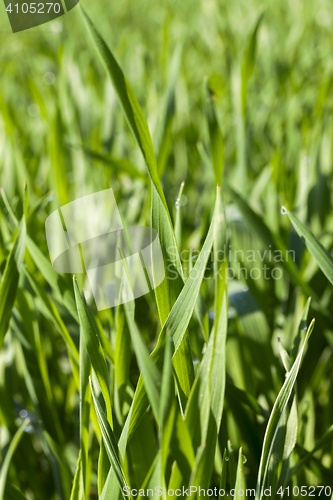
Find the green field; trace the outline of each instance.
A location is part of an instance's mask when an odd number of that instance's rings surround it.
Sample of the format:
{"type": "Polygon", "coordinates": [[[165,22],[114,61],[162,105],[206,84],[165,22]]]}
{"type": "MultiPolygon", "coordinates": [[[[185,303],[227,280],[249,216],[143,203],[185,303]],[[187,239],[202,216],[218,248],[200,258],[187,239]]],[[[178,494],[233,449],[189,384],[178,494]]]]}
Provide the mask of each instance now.
{"type": "Polygon", "coordinates": [[[199,486],[212,498],[333,498],[333,294],[333,196],[333,14],[331,1],[186,0],[94,2],[83,0],[69,14],[38,27],[12,34],[3,3],[0,10],[0,500],[114,500],[133,497],[161,487],[162,499],[179,497],[201,498],[199,486]],[[76,199],[111,188],[125,226],[151,226],[157,231],[163,254],[165,278],[162,284],[136,300],[98,311],[85,273],[60,273],[51,266],[44,225],[49,214],[76,199]]]}

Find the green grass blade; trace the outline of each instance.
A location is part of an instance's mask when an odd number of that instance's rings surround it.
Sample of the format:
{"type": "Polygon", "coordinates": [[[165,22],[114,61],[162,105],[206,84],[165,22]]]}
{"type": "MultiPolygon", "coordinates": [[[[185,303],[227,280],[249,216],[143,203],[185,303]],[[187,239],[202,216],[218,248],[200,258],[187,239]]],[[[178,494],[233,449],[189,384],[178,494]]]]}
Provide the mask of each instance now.
{"type": "Polygon", "coordinates": [[[71,500],[84,500],[84,491],[82,483],[82,466],[81,451],[80,451],[76,470],[73,483],[72,488],[70,499],[71,500]]]}
{"type": "Polygon", "coordinates": [[[156,420],[159,421],[159,412],[160,396],[159,392],[161,387],[161,373],[150,356],[148,349],[143,340],[130,311],[129,304],[125,302],[124,306],[127,322],[132,341],[132,344],[135,352],[145,388],[148,398],[153,410],[156,420]]]}
{"type": "Polygon", "coordinates": [[[104,353],[99,340],[98,333],[93,322],[92,322],[84,300],[81,295],[78,286],[76,278],[73,279],[75,296],[79,318],[80,326],[80,331],[83,336],[89,357],[103,394],[107,410],[107,415],[112,426],[112,414],[107,365],[105,360],[104,353]]]}
{"type": "Polygon", "coordinates": [[[121,489],[128,485],[127,483],[120,457],[117,442],[112,430],[96,396],[90,378],[90,385],[95,409],[98,419],[99,424],[102,434],[103,440],[106,450],[108,456],[111,464],[116,474],[121,489]]]}
{"type": "Polygon", "coordinates": [[[185,182],[183,181],[181,185],[176,203],[176,213],[175,224],[174,228],[177,242],[179,248],[181,248],[181,204],[183,192],[184,190],[185,182]]]}
{"type": "Polygon", "coordinates": [[[182,279],[183,273],[179,257],[177,245],[168,209],[157,171],[157,166],[150,134],[144,115],[136,97],[129,83],[110,50],[100,35],[85,11],[81,7],[81,12],[86,26],[94,45],[102,60],[115,90],[127,122],[132,133],[144,157],[152,184],[152,227],[158,231],[163,254],[165,271],[166,275],[173,277],[170,280],[166,279],[155,291],[161,321],[163,325],[183,285],[182,279]],[[174,276],[167,267],[170,260],[178,276],[174,280],[174,276]]]}
{"type": "Polygon", "coordinates": [[[216,210],[214,220],[214,262],[215,284],[215,304],[214,308],[215,316],[213,338],[212,356],[210,374],[211,407],[217,426],[217,432],[219,432],[222,416],[224,401],[226,378],[226,342],[228,323],[227,274],[228,268],[226,226],[220,186],[217,190],[216,210]]]}
{"type": "Polygon", "coordinates": [[[208,81],[204,87],[204,92],[205,114],[208,126],[209,136],[210,148],[215,178],[215,183],[218,185],[222,184],[222,180],[224,168],[224,141],[220,127],[218,122],[213,94],[209,87],[208,81]]]}
{"type": "Polygon", "coordinates": [[[131,340],[124,309],[124,303],[117,306],[116,321],[116,331],[115,352],[114,357],[116,381],[118,395],[118,399],[120,418],[123,419],[124,402],[129,398],[126,394],[126,388],[129,381],[129,375],[131,356],[131,340]]]}
{"type": "Polygon", "coordinates": [[[120,174],[125,174],[129,175],[133,179],[138,179],[147,180],[147,176],[139,171],[128,159],[119,159],[111,156],[96,152],[84,147],[83,150],[86,155],[93,160],[95,160],[111,168],[115,173],[120,174]]]}
{"type": "Polygon", "coordinates": [[[301,345],[302,335],[307,326],[307,320],[310,306],[311,302],[311,297],[309,297],[306,303],[301,319],[298,329],[298,331],[294,339],[293,344],[290,355],[291,362],[293,363],[295,360],[298,354],[300,345],[301,345]]]}
{"type": "Polygon", "coordinates": [[[66,345],[73,357],[76,363],[79,364],[79,354],[74,342],[71,337],[54,303],[49,295],[43,289],[37,282],[31,274],[25,269],[23,269],[23,273],[27,278],[33,290],[37,297],[39,297],[42,303],[45,316],[50,319],[57,329],[62,337],[66,345]]]}
{"type": "MultiPolygon", "coordinates": [[[[50,262],[28,234],[26,236],[26,247],[34,262],[46,280],[56,293],[61,301],[66,307],[73,317],[78,321],[77,313],[74,299],[72,291],[71,291],[67,282],[61,274],[54,270],[50,262]]],[[[12,222],[14,226],[18,226],[19,223],[8,201],[4,190],[0,187],[0,194],[7,209],[12,222]]]]}
{"type": "Polygon", "coordinates": [[[17,431],[14,436],[7,451],[6,455],[2,464],[0,474],[0,500],[4,500],[4,495],[7,476],[11,460],[16,449],[23,435],[26,428],[29,424],[29,419],[27,418],[17,431]]]}
{"type": "Polygon", "coordinates": [[[130,85],[109,48],[100,35],[85,10],[81,7],[81,12],[86,26],[95,47],[101,58],[110,77],[128,124],[133,134],[146,162],[151,179],[162,201],[166,211],[168,211],[163,192],[157,172],[157,167],[151,138],[147,123],[138,101],[130,85]]]}
{"type": "Polygon", "coordinates": [[[46,280],[66,307],[74,319],[78,321],[77,311],[75,306],[75,302],[72,290],[70,290],[69,285],[62,275],[53,269],[52,265],[32,239],[28,235],[27,240],[27,248],[37,267],[46,280]]]}
{"type": "Polygon", "coordinates": [[[286,212],[295,229],[298,234],[303,240],[307,248],[311,254],[315,259],[319,267],[325,275],[332,285],[333,283],[333,258],[315,237],[297,217],[284,207],[281,209],[286,212]]]}
{"type": "Polygon", "coordinates": [[[246,488],[246,481],[245,477],[243,460],[242,448],[240,448],[239,453],[237,468],[236,476],[235,489],[236,490],[234,498],[238,499],[236,500],[240,500],[245,496],[246,488]],[[240,492],[240,489],[241,490],[245,491],[244,492],[243,496],[240,492]]]}
{"type": "Polygon", "coordinates": [[[16,296],[20,273],[24,257],[26,240],[26,231],[25,218],[23,217],[18,229],[13,246],[6,261],[6,265],[1,282],[0,289],[0,350],[2,348],[5,336],[7,332],[16,296]]]}
{"type": "MultiPolygon", "coordinates": [[[[214,229],[214,217],[200,254],[192,271],[171,312],[168,317],[160,333],[156,347],[151,355],[157,366],[161,366],[163,362],[163,356],[166,337],[166,332],[169,330],[174,339],[174,348],[176,353],[182,341],[193,313],[196,301],[198,297],[207,262],[213,245],[214,229]]],[[[130,414],[127,418],[127,422],[121,436],[119,446],[122,450],[126,445],[127,439],[129,439],[136,428],[146,409],[148,402],[146,398],[142,377],[140,378],[137,387],[130,414]]],[[[187,360],[181,359],[179,363],[187,362],[187,360]]],[[[173,360],[176,359],[174,354],[173,360]]]]}
{"type": "Polygon", "coordinates": [[[257,21],[254,29],[249,39],[245,52],[242,65],[241,74],[241,93],[242,111],[244,116],[246,116],[247,97],[248,85],[251,76],[254,70],[256,57],[257,37],[259,28],[264,14],[262,13],[259,17],[257,21]]]}
{"type": "Polygon", "coordinates": [[[282,388],[279,393],[274,404],[268,424],[267,424],[260,464],[259,468],[256,492],[256,499],[259,500],[262,498],[262,489],[265,485],[265,484],[269,462],[280,420],[290,398],[298,373],[302,359],[305,347],[314,327],[314,319],[308,329],[307,334],[300,351],[295,361],[291,370],[284,383],[282,388]]]}
{"type": "Polygon", "coordinates": [[[318,440],[312,450],[304,454],[304,455],[300,460],[289,472],[285,484],[287,484],[291,478],[299,472],[303,467],[309,463],[314,456],[315,453],[333,440],[333,425],[331,425],[325,432],[323,436],[318,440]]]}
{"type": "Polygon", "coordinates": [[[91,395],[89,385],[89,379],[91,372],[91,365],[85,342],[83,333],[80,331],[80,454],[83,485],[85,496],[89,497],[88,492],[89,479],[88,478],[88,463],[89,441],[90,408],[91,406],[91,395]]]}
{"type": "MultiPolygon", "coordinates": [[[[227,450],[225,449],[223,454],[222,461],[222,467],[220,480],[220,484],[219,491],[222,490],[224,490],[224,492],[226,487],[227,471],[227,459],[226,461],[227,455],[227,450]]],[[[222,495],[223,494],[219,495],[219,500],[220,500],[225,497],[222,495]]]]}
{"type": "Polygon", "coordinates": [[[14,487],[7,481],[5,489],[5,499],[8,500],[26,500],[26,496],[25,498],[22,493],[16,488],[14,487]]]}
{"type": "MultiPolygon", "coordinates": [[[[282,253],[282,256],[286,256],[287,249],[279,236],[273,233],[265,223],[262,217],[252,209],[244,198],[229,186],[226,186],[233,199],[241,212],[245,220],[266,246],[268,249],[270,244],[272,248],[278,250],[282,253]]],[[[304,293],[308,296],[315,298],[316,295],[309,285],[304,281],[300,273],[293,260],[287,259],[283,259],[280,263],[282,267],[286,270],[295,284],[301,287],[304,293]]]]}

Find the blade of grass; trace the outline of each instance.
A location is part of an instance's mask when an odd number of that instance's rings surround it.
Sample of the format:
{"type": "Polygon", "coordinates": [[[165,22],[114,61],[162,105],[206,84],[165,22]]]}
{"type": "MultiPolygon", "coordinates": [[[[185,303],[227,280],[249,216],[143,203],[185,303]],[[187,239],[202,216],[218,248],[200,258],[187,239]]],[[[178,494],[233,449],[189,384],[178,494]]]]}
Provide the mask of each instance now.
{"type": "Polygon", "coordinates": [[[5,336],[7,332],[15,301],[21,268],[24,258],[26,239],[26,231],[25,218],[23,217],[17,231],[13,246],[6,262],[6,266],[2,278],[0,288],[0,351],[2,348],[5,336]]]}
{"type": "Polygon", "coordinates": [[[111,464],[116,474],[119,484],[121,488],[121,492],[123,492],[123,488],[127,486],[127,483],[120,457],[120,456],[116,439],[105,415],[96,396],[90,378],[90,385],[95,409],[102,434],[107,454],[109,458],[111,464]]]}
{"type": "Polygon", "coordinates": [[[75,275],[73,279],[75,296],[79,318],[81,334],[83,334],[86,348],[93,368],[101,388],[107,410],[107,416],[112,426],[112,415],[111,402],[109,388],[108,373],[107,366],[102,347],[99,340],[98,333],[92,322],[88,312],[86,303],[80,293],[75,275]]]}
{"type": "Polygon", "coordinates": [[[222,180],[224,168],[224,142],[221,130],[218,121],[215,106],[213,93],[210,89],[208,82],[205,82],[204,89],[204,104],[205,114],[208,126],[210,144],[210,148],[215,178],[215,183],[218,185],[222,184],[222,180]]]}
{"type": "Polygon", "coordinates": [[[297,217],[284,207],[281,209],[287,214],[295,229],[298,234],[303,240],[307,248],[311,254],[315,259],[319,267],[325,275],[332,285],[333,283],[333,258],[315,237],[297,217]]]}
{"type": "Polygon", "coordinates": [[[292,368],[287,377],[277,397],[273,407],[269,421],[266,428],[262,453],[259,468],[256,492],[256,500],[261,500],[263,493],[262,488],[264,488],[266,479],[268,466],[280,420],[289,400],[291,394],[297,377],[305,348],[306,345],[314,327],[314,319],[308,329],[307,334],[300,351],[294,363],[292,368]]]}
{"type": "Polygon", "coordinates": [[[7,476],[11,460],[16,449],[23,435],[26,428],[29,424],[30,420],[26,419],[16,432],[11,442],[1,467],[0,476],[0,500],[4,500],[4,495],[7,476]]]}
{"type": "Polygon", "coordinates": [[[84,489],[82,483],[82,466],[81,451],[80,451],[76,470],[73,483],[70,500],[84,500],[85,496],[84,495],[84,489]]]}
{"type": "Polygon", "coordinates": [[[234,498],[238,499],[236,500],[241,500],[244,496],[244,495],[246,491],[246,482],[244,470],[243,457],[242,452],[242,448],[240,448],[239,453],[237,468],[235,487],[236,492],[234,498]],[[244,493],[244,494],[240,494],[241,489],[244,493]]]}

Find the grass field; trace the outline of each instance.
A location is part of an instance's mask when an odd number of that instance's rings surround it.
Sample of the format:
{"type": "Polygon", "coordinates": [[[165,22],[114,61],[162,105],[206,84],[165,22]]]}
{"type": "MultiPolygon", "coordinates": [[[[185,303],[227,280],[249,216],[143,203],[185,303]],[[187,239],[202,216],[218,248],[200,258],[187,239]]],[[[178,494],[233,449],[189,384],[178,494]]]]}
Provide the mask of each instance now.
{"type": "Polygon", "coordinates": [[[90,3],[85,0],[71,12],[43,26],[12,34],[4,5],[0,6],[0,468],[0,500],[71,500],[135,498],[126,492],[162,488],[162,498],[173,497],[172,492],[192,487],[191,498],[199,498],[199,486],[214,498],[257,498],[290,498],[310,496],[333,499],[333,295],[333,201],[332,197],[333,127],[333,15],[330,2],[324,1],[165,0],[157,3],[146,0],[90,3]],[[112,187],[125,226],[152,226],[160,236],[166,279],[147,296],[98,312],[85,274],[61,274],[51,267],[44,225],[49,214],[71,201],[112,187]]]}

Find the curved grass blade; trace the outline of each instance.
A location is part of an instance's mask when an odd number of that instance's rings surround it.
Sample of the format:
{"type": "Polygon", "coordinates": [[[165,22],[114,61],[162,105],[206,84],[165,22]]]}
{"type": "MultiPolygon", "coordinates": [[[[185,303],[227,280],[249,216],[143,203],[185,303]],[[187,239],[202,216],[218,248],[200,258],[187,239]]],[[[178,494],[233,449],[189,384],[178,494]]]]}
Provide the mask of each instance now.
{"type": "Polygon", "coordinates": [[[25,269],[22,270],[24,274],[28,280],[33,290],[37,297],[39,297],[42,303],[45,316],[49,318],[58,330],[77,365],[79,364],[79,354],[75,344],[70,335],[54,303],[49,295],[39,285],[33,276],[25,269]]]}
{"type": "MultiPolygon", "coordinates": [[[[253,210],[244,198],[228,185],[226,187],[242,214],[244,219],[255,232],[268,249],[270,244],[275,251],[275,249],[281,251],[282,255],[286,255],[287,249],[284,244],[279,235],[273,234],[269,228],[265,223],[262,217],[253,210]]],[[[298,269],[293,261],[294,260],[287,259],[280,262],[280,263],[290,276],[293,281],[296,285],[300,286],[304,293],[308,296],[316,297],[316,295],[309,285],[302,278],[298,269]]]]}
{"type": "Polygon", "coordinates": [[[89,379],[91,372],[91,364],[82,332],[80,334],[80,449],[81,471],[83,482],[83,489],[85,497],[89,499],[88,488],[88,461],[89,439],[90,410],[91,404],[91,394],[89,388],[89,379]]]}
{"type": "Polygon", "coordinates": [[[315,259],[319,267],[325,275],[332,285],[333,283],[333,258],[315,237],[297,217],[284,207],[281,208],[287,214],[295,229],[298,234],[303,240],[307,248],[311,254],[315,259]]]}
{"type": "Polygon", "coordinates": [[[180,43],[176,48],[172,57],[170,68],[170,77],[168,87],[166,91],[166,104],[163,125],[162,136],[160,141],[157,159],[157,164],[158,174],[160,178],[162,177],[166,167],[171,150],[173,137],[172,135],[174,118],[176,110],[175,94],[176,90],[176,83],[179,71],[181,60],[183,47],[180,43]]]}
{"type": "MultiPolygon", "coordinates": [[[[65,306],[76,321],[78,320],[73,294],[70,290],[67,282],[62,275],[55,271],[49,261],[27,233],[26,238],[26,247],[35,264],[47,282],[56,293],[61,301],[65,306]]],[[[0,193],[6,208],[7,209],[13,225],[17,227],[19,223],[8,201],[3,188],[0,188],[0,193]]]]}
{"type": "Polygon", "coordinates": [[[93,160],[98,161],[107,166],[112,168],[117,174],[125,174],[129,175],[132,179],[136,179],[147,180],[147,176],[139,171],[128,159],[120,159],[101,153],[93,151],[83,146],[83,150],[86,155],[93,160]]]}
{"type": "Polygon", "coordinates": [[[185,182],[184,180],[181,184],[181,185],[176,203],[176,209],[175,228],[175,232],[177,243],[179,248],[181,248],[181,209],[180,211],[182,198],[185,182]]]}
{"type": "Polygon", "coordinates": [[[215,284],[215,318],[213,336],[212,358],[211,362],[210,375],[211,407],[216,423],[218,433],[220,428],[224,403],[226,379],[226,341],[228,325],[228,309],[227,284],[228,260],[226,256],[227,239],[226,224],[223,205],[221,195],[221,188],[217,186],[216,213],[214,223],[214,262],[215,284]],[[218,259],[221,251],[224,259],[222,260],[218,259]]]}
{"type": "Polygon", "coordinates": [[[262,489],[264,488],[271,454],[281,418],[285,410],[293,389],[298,373],[306,344],[313,330],[315,320],[313,320],[308,329],[307,334],[300,351],[277,397],[272,410],[271,415],[266,428],[262,453],[259,468],[256,492],[256,500],[261,500],[263,493],[262,489]]]}
{"type": "Polygon", "coordinates": [[[96,396],[93,388],[91,378],[90,381],[90,386],[95,409],[98,419],[99,424],[101,431],[106,450],[108,456],[113,469],[115,473],[122,491],[127,485],[126,479],[121,462],[117,442],[112,430],[96,396]]]}
{"type": "Polygon", "coordinates": [[[247,93],[249,80],[254,70],[255,64],[257,41],[257,36],[258,32],[264,13],[261,13],[257,21],[254,29],[251,35],[246,48],[243,60],[241,72],[241,80],[242,84],[241,93],[242,111],[244,116],[246,116],[247,93]]]}

